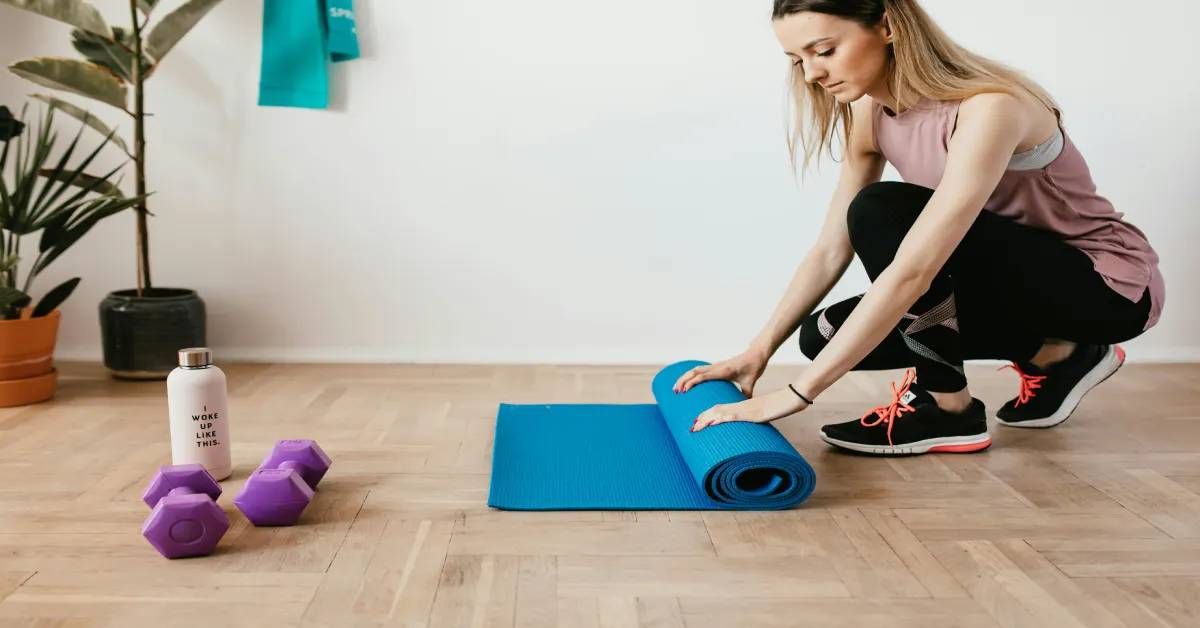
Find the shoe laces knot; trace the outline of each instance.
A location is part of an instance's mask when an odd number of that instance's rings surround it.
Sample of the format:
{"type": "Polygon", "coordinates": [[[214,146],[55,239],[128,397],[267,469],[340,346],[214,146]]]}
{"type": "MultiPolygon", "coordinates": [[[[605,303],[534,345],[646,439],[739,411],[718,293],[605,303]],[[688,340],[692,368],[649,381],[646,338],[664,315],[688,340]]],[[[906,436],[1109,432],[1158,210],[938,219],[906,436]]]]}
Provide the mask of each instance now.
{"type": "Polygon", "coordinates": [[[893,398],[891,403],[877,407],[865,413],[860,419],[860,424],[865,427],[873,427],[882,423],[886,424],[888,443],[893,446],[892,433],[894,421],[906,412],[912,412],[916,409],[901,400],[915,381],[916,374],[914,369],[909,368],[898,388],[896,382],[892,382],[893,398]],[[876,415],[874,419],[869,422],[867,418],[872,415],[876,415]]]}
{"type": "Polygon", "coordinates": [[[1036,395],[1036,389],[1041,388],[1041,382],[1046,379],[1046,375],[1031,375],[1026,373],[1015,363],[1011,363],[996,369],[1001,370],[1005,368],[1010,368],[1018,373],[1020,380],[1020,389],[1017,399],[1014,403],[1014,407],[1018,406],[1023,403],[1026,403],[1036,395]]]}

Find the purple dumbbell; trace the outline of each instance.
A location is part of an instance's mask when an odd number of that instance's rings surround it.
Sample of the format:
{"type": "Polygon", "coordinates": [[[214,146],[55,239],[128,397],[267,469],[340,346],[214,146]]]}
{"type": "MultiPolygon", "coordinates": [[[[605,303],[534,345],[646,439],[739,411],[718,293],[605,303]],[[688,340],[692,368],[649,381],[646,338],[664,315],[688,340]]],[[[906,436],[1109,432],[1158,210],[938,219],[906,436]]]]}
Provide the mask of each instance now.
{"type": "Polygon", "coordinates": [[[260,466],[248,478],[242,490],[234,500],[235,504],[253,524],[261,526],[293,525],[313,497],[315,488],[331,465],[331,460],[313,440],[279,440],[260,466]]]}
{"type": "Polygon", "coordinates": [[[143,501],[153,509],[143,525],[142,534],[164,557],[173,558],[207,555],[211,553],[229,526],[228,518],[215,501],[223,491],[210,473],[200,464],[162,466],[143,493],[143,501]]]}

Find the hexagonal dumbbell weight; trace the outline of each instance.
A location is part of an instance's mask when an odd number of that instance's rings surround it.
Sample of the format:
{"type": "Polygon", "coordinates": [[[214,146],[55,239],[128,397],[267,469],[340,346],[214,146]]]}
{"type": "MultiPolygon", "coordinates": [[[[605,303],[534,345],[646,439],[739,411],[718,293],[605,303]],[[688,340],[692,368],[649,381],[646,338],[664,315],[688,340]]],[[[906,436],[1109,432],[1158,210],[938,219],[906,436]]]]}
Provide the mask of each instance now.
{"type": "Polygon", "coordinates": [[[162,466],[143,493],[143,501],[153,509],[143,525],[142,534],[164,557],[175,558],[206,555],[211,553],[229,526],[228,517],[215,502],[223,491],[210,473],[200,464],[162,466]]]}
{"type": "Polygon", "coordinates": [[[242,490],[234,500],[235,504],[253,524],[261,526],[293,525],[313,497],[315,488],[331,465],[331,460],[313,440],[279,440],[258,468],[248,478],[242,490]]]}

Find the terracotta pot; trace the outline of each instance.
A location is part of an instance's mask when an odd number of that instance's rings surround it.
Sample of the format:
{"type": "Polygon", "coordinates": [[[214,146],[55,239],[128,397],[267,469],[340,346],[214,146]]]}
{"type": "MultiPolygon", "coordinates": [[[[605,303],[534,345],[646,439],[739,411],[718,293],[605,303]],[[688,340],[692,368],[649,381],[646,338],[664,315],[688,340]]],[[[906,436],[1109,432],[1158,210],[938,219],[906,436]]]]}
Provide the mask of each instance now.
{"type": "Polygon", "coordinates": [[[22,318],[14,320],[0,320],[0,407],[23,405],[47,400],[54,396],[57,374],[53,366],[53,357],[61,315],[58,309],[43,317],[29,318],[32,308],[26,308],[22,313],[22,318]]]}

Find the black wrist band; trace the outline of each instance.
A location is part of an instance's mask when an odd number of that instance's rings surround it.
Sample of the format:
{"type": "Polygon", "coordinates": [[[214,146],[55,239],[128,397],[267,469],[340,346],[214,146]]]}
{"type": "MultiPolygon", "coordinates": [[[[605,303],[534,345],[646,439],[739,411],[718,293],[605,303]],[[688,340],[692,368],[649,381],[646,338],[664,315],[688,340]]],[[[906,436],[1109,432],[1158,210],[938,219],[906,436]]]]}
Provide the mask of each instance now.
{"type": "Polygon", "coordinates": [[[813,402],[797,391],[792,385],[793,384],[788,384],[788,386],[798,397],[804,401],[809,405],[814,405],[813,402]]]}

